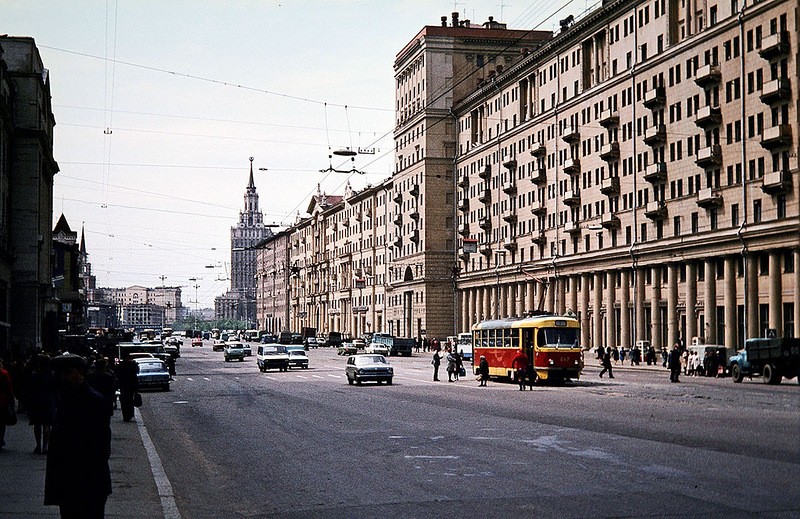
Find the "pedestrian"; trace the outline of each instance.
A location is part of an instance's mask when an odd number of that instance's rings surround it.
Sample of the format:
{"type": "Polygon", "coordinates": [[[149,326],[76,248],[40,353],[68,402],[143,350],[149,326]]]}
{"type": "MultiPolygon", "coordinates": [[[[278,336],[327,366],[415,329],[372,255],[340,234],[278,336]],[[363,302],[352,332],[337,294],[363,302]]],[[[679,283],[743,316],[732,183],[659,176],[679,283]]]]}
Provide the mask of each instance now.
{"type": "Polygon", "coordinates": [[[670,381],[674,383],[680,382],[679,377],[681,370],[681,353],[679,347],[679,343],[676,342],[672,350],[669,354],[668,363],[670,371],[670,381]]]}
{"type": "Polygon", "coordinates": [[[689,358],[689,354],[688,350],[683,350],[682,354],[681,355],[681,360],[682,370],[684,375],[687,375],[688,370],[689,358]]]}
{"type": "Polygon", "coordinates": [[[620,355],[619,351],[615,345],[612,349],[612,356],[614,363],[614,365],[617,365],[619,361],[620,357],[620,355]]]}
{"type": "Polygon", "coordinates": [[[665,348],[662,347],[661,351],[662,363],[662,367],[667,368],[668,366],[669,351],[665,348]]]}
{"type": "Polygon", "coordinates": [[[100,357],[95,361],[93,370],[88,373],[86,377],[88,384],[94,389],[102,395],[106,403],[109,416],[113,416],[114,405],[116,398],[117,381],[116,377],[108,367],[108,362],[106,358],[100,357]]]}
{"type": "Polygon", "coordinates": [[[447,362],[447,366],[446,370],[448,374],[448,382],[453,382],[453,376],[455,372],[456,368],[456,360],[448,345],[446,349],[447,354],[446,357],[447,362]]]}
{"type": "Polygon", "coordinates": [[[625,364],[626,354],[627,353],[625,347],[621,347],[619,352],[620,360],[621,364],[623,365],[625,364]]]}
{"type": "Polygon", "coordinates": [[[441,362],[441,358],[438,350],[435,350],[433,357],[432,364],[434,368],[433,375],[433,381],[439,381],[438,374],[439,369],[441,362]]]}
{"type": "Polygon", "coordinates": [[[138,365],[129,356],[125,356],[119,364],[117,368],[117,381],[120,393],[119,397],[123,421],[130,422],[134,417],[134,397],[138,389],[138,365]]]}
{"type": "Polygon", "coordinates": [[[29,423],[33,428],[36,446],[33,453],[47,454],[51,430],[55,421],[57,396],[55,378],[48,365],[50,359],[46,354],[35,355],[31,360],[32,370],[28,379],[28,407],[27,411],[29,423]]]}
{"type": "Polygon", "coordinates": [[[489,378],[489,366],[488,362],[485,357],[486,356],[481,355],[480,358],[479,367],[478,371],[480,376],[480,386],[486,386],[489,378]]]}
{"type": "Polygon", "coordinates": [[[608,372],[609,378],[612,379],[614,378],[613,373],[610,353],[606,352],[602,359],[602,364],[603,368],[599,374],[601,379],[604,373],[608,372]]]}
{"type": "Polygon", "coordinates": [[[85,379],[86,361],[80,356],[67,353],[55,357],[51,360],[58,388],[58,400],[56,418],[51,434],[46,466],[44,497],[44,505],[59,505],[61,519],[103,519],[106,501],[112,490],[109,463],[111,440],[110,420],[103,396],[89,386],[85,379]]]}
{"type": "Polygon", "coordinates": [[[173,380],[173,377],[176,376],[176,358],[169,354],[166,358],[166,363],[168,368],[168,372],[170,376],[170,380],[173,380]]]}
{"type": "Polygon", "coordinates": [[[456,344],[453,347],[453,354],[455,358],[456,364],[456,368],[454,374],[454,378],[457,382],[462,373],[463,367],[463,350],[459,353],[456,349],[456,344]]]}
{"type": "Polygon", "coordinates": [[[522,350],[519,350],[512,361],[512,368],[514,371],[514,375],[518,384],[520,392],[525,390],[525,381],[528,365],[528,358],[522,350]]]}
{"type": "Polygon", "coordinates": [[[2,359],[0,359],[0,450],[3,450],[6,441],[4,441],[8,417],[14,412],[14,404],[15,398],[11,378],[8,372],[4,367],[2,359]]]}
{"type": "Polygon", "coordinates": [[[421,342],[419,337],[415,338],[415,351],[416,353],[420,353],[420,342],[421,342]]]}
{"type": "Polygon", "coordinates": [[[429,351],[429,342],[426,336],[422,341],[423,349],[423,353],[429,351]]]}
{"type": "Polygon", "coordinates": [[[536,380],[536,373],[532,362],[530,362],[527,367],[526,374],[526,378],[529,390],[533,390],[533,386],[536,380]]]}

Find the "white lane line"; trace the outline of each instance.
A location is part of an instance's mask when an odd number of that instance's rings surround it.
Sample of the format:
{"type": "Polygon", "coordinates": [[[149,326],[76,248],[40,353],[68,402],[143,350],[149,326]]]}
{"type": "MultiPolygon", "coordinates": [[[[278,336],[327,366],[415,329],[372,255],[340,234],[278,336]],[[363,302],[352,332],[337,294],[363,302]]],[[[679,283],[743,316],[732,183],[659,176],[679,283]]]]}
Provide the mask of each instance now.
{"type": "Polygon", "coordinates": [[[448,455],[441,455],[437,456],[431,455],[405,455],[404,458],[409,459],[447,459],[449,460],[460,459],[460,456],[448,455]]]}
{"type": "Polygon", "coordinates": [[[210,378],[206,377],[204,377],[202,378],[206,381],[210,381],[210,378]]]}
{"type": "Polygon", "coordinates": [[[306,379],[309,378],[303,375],[296,375],[296,378],[302,379],[306,379]]]}
{"type": "Polygon", "coordinates": [[[266,376],[263,378],[266,378],[270,380],[278,380],[274,377],[270,376],[266,376]]]}
{"type": "Polygon", "coordinates": [[[312,375],[313,378],[321,379],[325,378],[319,375],[312,375]]]}
{"type": "Polygon", "coordinates": [[[148,433],[145,426],[141,415],[137,409],[135,409],[137,426],[145,448],[161,503],[164,519],[181,519],[181,515],[178,509],[171,484],[165,472],[162,462],[148,433]]]}
{"type": "Polygon", "coordinates": [[[329,374],[328,376],[332,378],[342,378],[338,375],[329,374]]]}
{"type": "Polygon", "coordinates": [[[194,379],[190,377],[187,377],[186,380],[190,381],[194,381],[194,379]]]}

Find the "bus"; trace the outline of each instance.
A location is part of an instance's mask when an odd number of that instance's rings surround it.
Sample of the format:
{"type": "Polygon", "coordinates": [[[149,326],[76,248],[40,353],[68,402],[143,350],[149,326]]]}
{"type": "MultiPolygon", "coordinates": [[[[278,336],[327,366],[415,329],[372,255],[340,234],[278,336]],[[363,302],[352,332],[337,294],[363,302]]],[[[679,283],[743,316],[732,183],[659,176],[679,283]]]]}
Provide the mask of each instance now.
{"type": "MultiPolygon", "coordinates": [[[[580,325],[577,318],[547,314],[523,318],[514,318],[484,321],[472,326],[473,351],[475,357],[485,356],[488,362],[490,376],[508,378],[512,378],[512,361],[518,351],[522,350],[534,368],[537,379],[558,384],[571,379],[579,379],[583,364],[583,353],[580,343],[580,325]]],[[[478,374],[478,363],[474,363],[474,373],[478,374]]]]}
{"type": "Polygon", "coordinates": [[[168,337],[172,336],[174,330],[170,327],[163,327],[162,330],[161,335],[162,339],[168,338],[168,337]]]}
{"type": "Polygon", "coordinates": [[[218,340],[220,339],[221,334],[221,330],[218,328],[212,328],[211,331],[211,339],[218,340]]]}
{"type": "Polygon", "coordinates": [[[458,333],[456,346],[457,350],[462,357],[463,360],[468,360],[473,361],[473,356],[472,335],[470,332],[458,333]]]}

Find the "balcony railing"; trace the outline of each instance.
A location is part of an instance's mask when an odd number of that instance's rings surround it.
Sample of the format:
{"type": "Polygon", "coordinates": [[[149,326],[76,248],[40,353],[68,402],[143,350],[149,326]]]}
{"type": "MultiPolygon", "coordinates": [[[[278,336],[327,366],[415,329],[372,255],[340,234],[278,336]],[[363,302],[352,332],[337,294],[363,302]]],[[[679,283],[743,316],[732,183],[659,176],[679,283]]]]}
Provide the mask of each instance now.
{"type": "Polygon", "coordinates": [[[644,178],[647,182],[653,183],[657,183],[666,181],[667,177],[667,164],[664,162],[658,162],[646,166],[644,178]]]}
{"type": "Polygon", "coordinates": [[[763,192],[773,195],[785,193],[791,189],[792,185],[792,176],[790,171],[784,170],[769,172],[764,175],[761,188],[763,192]]]}
{"type": "Polygon", "coordinates": [[[580,192],[577,190],[568,190],[564,195],[563,203],[570,206],[580,205],[580,192]]]}
{"type": "Polygon", "coordinates": [[[766,59],[787,55],[790,49],[789,35],[788,31],[779,31],[776,33],[768,36],[762,39],[761,46],[759,50],[759,55],[766,59]]]}
{"type": "Polygon", "coordinates": [[[696,202],[699,207],[707,208],[718,207],[722,205],[723,201],[722,196],[715,191],[711,188],[706,188],[698,191],[697,196],[696,202]]]}
{"type": "Polygon", "coordinates": [[[564,231],[569,234],[580,234],[581,230],[579,222],[569,221],[570,222],[566,222],[564,227],[564,231]]]}
{"type": "Polygon", "coordinates": [[[564,161],[563,169],[564,173],[570,175],[575,175],[580,173],[580,160],[576,158],[569,158],[564,161]]]}
{"type": "Polygon", "coordinates": [[[507,182],[505,183],[504,183],[502,188],[505,193],[514,195],[517,191],[517,187],[515,182],[507,182]]]}
{"type": "Polygon", "coordinates": [[[761,101],[767,104],[771,104],[792,99],[791,98],[791,84],[789,78],[778,78],[763,84],[760,96],[761,101]]]}
{"type": "Polygon", "coordinates": [[[491,222],[490,218],[486,217],[482,217],[484,218],[479,219],[479,227],[485,230],[490,228],[491,226],[491,222]]]}
{"type": "Polygon", "coordinates": [[[647,128],[645,132],[644,138],[644,142],[650,146],[654,146],[659,145],[665,142],[666,138],[666,125],[660,124],[655,126],[647,128]]]}
{"type": "Polygon", "coordinates": [[[491,166],[488,164],[484,166],[484,167],[479,173],[479,177],[482,179],[486,180],[490,178],[491,174],[491,166]]]}
{"type": "Polygon", "coordinates": [[[602,180],[600,190],[602,194],[610,196],[618,195],[620,191],[620,181],[619,177],[610,177],[602,180]]]}
{"type": "Polygon", "coordinates": [[[792,135],[791,126],[787,124],[782,124],[763,130],[761,141],[761,146],[766,149],[770,149],[787,145],[791,143],[792,135]]]}
{"type": "Polygon", "coordinates": [[[459,177],[458,184],[459,187],[465,188],[469,186],[469,176],[468,174],[464,174],[459,177]]]}
{"type": "Polygon", "coordinates": [[[469,210],[469,200],[467,199],[463,199],[459,201],[458,206],[459,211],[465,212],[469,210]]]}
{"type": "Polygon", "coordinates": [[[610,128],[618,125],[619,121],[619,113],[617,110],[607,109],[601,113],[599,121],[598,121],[600,125],[606,128],[610,128]]]}
{"type": "Polygon", "coordinates": [[[531,207],[531,213],[535,215],[541,215],[546,214],[546,206],[543,202],[539,201],[540,202],[535,202],[531,207]]]}
{"type": "Polygon", "coordinates": [[[720,67],[716,64],[709,64],[698,68],[695,74],[694,80],[697,85],[703,87],[719,83],[721,78],[721,72],[720,67]]]}
{"type": "Polygon", "coordinates": [[[666,218],[667,214],[667,209],[665,203],[662,201],[651,201],[646,204],[645,211],[645,216],[653,220],[660,220],[666,218]]]}
{"type": "Polygon", "coordinates": [[[616,229],[620,228],[621,224],[620,225],[620,220],[617,216],[612,213],[608,213],[601,216],[601,227],[608,229],[616,229]]]}
{"type": "Polygon", "coordinates": [[[518,218],[516,214],[512,212],[511,213],[507,213],[502,216],[502,219],[508,223],[513,225],[517,222],[518,218]]]}
{"type": "Polygon", "coordinates": [[[699,127],[704,128],[719,125],[721,121],[721,110],[719,106],[704,106],[697,110],[695,118],[695,124],[699,127]]]}
{"type": "Polygon", "coordinates": [[[602,146],[600,150],[600,158],[606,161],[611,161],[615,160],[619,158],[619,142],[611,142],[602,146]]]}
{"type": "Polygon", "coordinates": [[[484,188],[479,194],[478,198],[480,202],[485,203],[489,203],[491,200],[491,193],[490,189],[486,188],[484,188]]]}
{"type": "Polygon", "coordinates": [[[542,184],[546,182],[546,169],[542,166],[534,165],[532,170],[530,174],[530,179],[534,184],[538,185],[542,184]]]}
{"type": "Polygon", "coordinates": [[[666,89],[661,86],[657,86],[645,92],[643,102],[644,106],[648,108],[656,108],[664,105],[666,101],[666,89]]]}
{"type": "Polygon", "coordinates": [[[537,157],[542,157],[546,155],[546,147],[543,143],[539,142],[533,142],[531,146],[530,152],[532,156],[537,157]]]}
{"type": "Polygon", "coordinates": [[[701,167],[706,168],[717,166],[721,164],[722,158],[721,147],[718,145],[713,145],[708,147],[697,150],[695,161],[696,164],[701,167]]]}
{"type": "Polygon", "coordinates": [[[580,139],[580,134],[578,125],[569,125],[564,128],[561,136],[564,141],[569,143],[576,142],[580,139]]]}

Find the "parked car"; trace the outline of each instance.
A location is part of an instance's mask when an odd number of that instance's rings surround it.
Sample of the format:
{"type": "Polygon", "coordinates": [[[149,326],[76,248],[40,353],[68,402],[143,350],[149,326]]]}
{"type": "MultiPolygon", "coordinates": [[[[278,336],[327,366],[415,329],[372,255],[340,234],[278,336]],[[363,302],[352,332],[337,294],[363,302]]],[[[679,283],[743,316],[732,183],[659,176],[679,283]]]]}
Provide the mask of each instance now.
{"type": "Polygon", "coordinates": [[[279,345],[259,345],[257,352],[257,364],[260,370],[264,372],[269,369],[278,369],[281,371],[288,371],[289,365],[289,356],[285,346],[279,345]]]}
{"type": "Polygon", "coordinates": [[[312,336],[313,337],[307,337],[304,342],[304,345],[306,349],[313,348],[317,348],[318,346],[317,338],[312,336]]]}
{"type": "Polygon", "coordinates": [[[289,367],[299,367],[303,369],[307,369],[309,365],[309,359],[304,349],[292,349],[288,350],[289,360],[289,367]]]}
{"type": "Polygon", "coordinates": [[[378,354],[386,356],[390,355],[389,354],[389,349],[387,345],[381,343],[371,342],[365,349],[365,353],[378,354]]]}
{"type": "Polygon", "coordinates": [[[352,342],[356,347],[356,348],[361,350],[365,349],[367,345],[365,341],[362,339],[353,339],[352,342]]]}
{"type": "Polygon", "coordinates": [[[236,359],[243,362],[245,355],[244,351],[246,347],[243,343],[236,341],[230,341],[224,344],[224,357],[226,362],[236,359]]]}
{"type": "Polygon", "coordinates": [[[141,359],[152,359],[156,357],[151,353],[143,352],[134,352],[127,354],[129,358],[134,360],[141,359]]]}
{"type": "Polygon", "coordinates": [[[201,347],[203,346],[203,342],[201,338],[197,337],[192,339],[191,344],[192,347],[201,347]]]}
{"type": "Polygon", "coordinates": [[[269,334],[266,334],[261,336],[260,342],[263,344],[272,344],[277,343],[277,337],[273,335],[269,334]]]}
{"type": "Polygon", "coordinates": [[[340,344],[337,350],[337,355],[355,355],[358,351],[356,345],[351,342],[345,342],[340,344]]]}
{"type": "Polygon", "coordinates": [[[317,335],[316,339],[318,347],[328,347],[327,338],[325,335],[319,334],[321,335],[317,335]]]}
{"type": "Polygon", "coordinates": [[[212,350],[215,351],[223,351],[225,347],[226,343],[226,341],[219,340],[215,340],[212,345],[212,350]]]}
{"type": "Polygon", "coordinates": [[[243,351],[245,356],[252,356],[252,348],[250,344],[243,343],[243,351]]]}
{"type": "Polygon", "coordinates": [[[164,391],[169,391],[170,387],[170,376],[165,361],[151,357],[149,358],[139,358],[135,360],[138,366],[138,372],[137,376],[139,389],[155,388],[159,388],[164,391]]]}
{"type": "Polygon", "coordinates": [[[363,381],[375,381],[380,385],[384,380],[388,384],[392,384],[393,376],[393,368],[389,364],[385,356],[376,354],[360,354],[349,356],[346,365],[345,374],[350,385],[355,383],[360,385],[363,381]]]}

